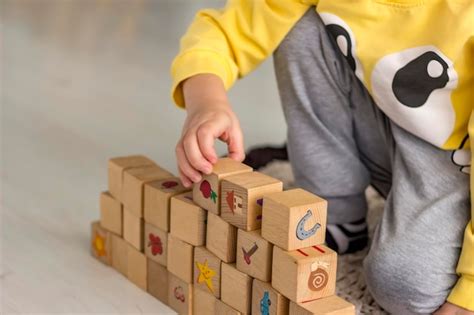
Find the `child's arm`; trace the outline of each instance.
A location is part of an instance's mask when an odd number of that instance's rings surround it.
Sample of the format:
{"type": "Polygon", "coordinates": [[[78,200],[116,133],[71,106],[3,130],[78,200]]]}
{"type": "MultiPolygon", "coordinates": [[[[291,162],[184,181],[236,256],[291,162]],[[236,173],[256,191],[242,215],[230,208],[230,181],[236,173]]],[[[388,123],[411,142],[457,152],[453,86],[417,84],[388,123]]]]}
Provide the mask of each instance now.
{"type": "Polygon", "coordinates": [[[227,101],[226,92],[238,78],[244,76],[254,69],[264,60],[270,56],[291,28],[316,0],[312,1],[288,0],[230,0],[223,10],[204,10],[199,12],[181,41],[181,51],[172,64],[171,71],[173,79],[172,96],[178,106],[186,107],[188,114],[181,138],[176,148],[179,170],[183,182],[187,187],[192,182],[200,181],[200,173],[208,173],[216,158],[213,141],[218,138],[228,143],[230,157],[239,160],[243,159],[243,151],[242,136],[238,121],[227,101]]]}
{"type": "Polygon", "coordinates": [[[200,180],[201,176],[199,172],[210,173],[213,165],[218,159],[214,148],[214,140],[218,138],[227,144],[230,157],[239,161],[243,160],[244,154],[242,134],[239,122],[228,103],[226,90],[222,81],[219,77],[213,74],[199,74],[184,81],[183,86],[183,92],[186,103],[187,117],[183,127],[182,135],[176,147],[176,154],[181,180],[186,187],[200,180]]]}

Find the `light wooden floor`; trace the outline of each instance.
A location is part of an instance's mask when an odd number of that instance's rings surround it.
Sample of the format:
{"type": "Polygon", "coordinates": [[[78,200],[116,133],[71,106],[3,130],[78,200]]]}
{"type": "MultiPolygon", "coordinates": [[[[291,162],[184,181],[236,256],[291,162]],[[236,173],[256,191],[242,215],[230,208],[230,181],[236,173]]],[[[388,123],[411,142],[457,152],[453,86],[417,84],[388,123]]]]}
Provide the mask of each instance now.
{"type": "MultiPolygon", "coordinates": [[[[184,117],[183,112],[175,108],[169,100],[169,65],[178,48],[178,40],[197,9],[204,6],[219,6],[223,1],[189,1],[97,0],[0,0],[1,45],[1,172],[1,233],[2,237],[1,268],[1,313],[85,314],[116,313],[128,314],[139,313],[172,314],[170,310],[135,287],[117,273],[92,259],[89,254],[89,223],[98,217],[98,193],[106,188],[106,160],[112,156],[134,153],[145,153],[170,170],[175,171],[174,149],[184,117]]],[[[231,92],[231,99],[242,122],[248,146],[265,142],[282,143],[286,133],[279,105],[271,64],[267,62],[231,92]]]]}

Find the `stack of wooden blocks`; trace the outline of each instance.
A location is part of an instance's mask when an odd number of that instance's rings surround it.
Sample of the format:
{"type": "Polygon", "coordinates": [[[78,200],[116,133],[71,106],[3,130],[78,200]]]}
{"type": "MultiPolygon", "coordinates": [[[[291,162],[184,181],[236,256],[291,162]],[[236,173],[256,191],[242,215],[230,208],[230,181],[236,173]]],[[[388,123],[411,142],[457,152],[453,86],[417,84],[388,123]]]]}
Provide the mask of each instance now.
{"type": "Polygon", "coordinates": [[[281,181],[255,171],[245,165],[226,158],[221,159],[214,165],[213,172],[194,185],[191,191],[181,185],[179,179],[144,156],[129,156],[110,159],[109,164],[109,191],[102,193],[100,198],[101,220],[92,224],[92,254],[101,261],[113,267],[138,286],[181,314],[299,314],[355,314],[354,306],[335,295],[337,254],[324,245],[327,211],[326,201],[302,189],[284,190],[281,181]]]}

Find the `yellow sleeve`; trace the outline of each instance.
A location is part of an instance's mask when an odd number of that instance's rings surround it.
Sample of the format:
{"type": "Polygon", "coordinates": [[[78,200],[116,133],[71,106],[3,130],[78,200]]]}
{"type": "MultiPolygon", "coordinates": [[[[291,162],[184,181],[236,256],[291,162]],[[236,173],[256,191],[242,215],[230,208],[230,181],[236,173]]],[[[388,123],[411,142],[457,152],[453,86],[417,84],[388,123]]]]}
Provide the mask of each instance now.
{"type": "MultiPolygon", "coordinates": [[[[463,245],[456,272],[461,276],[448,297],[449,302],[467,309],[474,312],[474,220],[473,222],[474,214],[474,170],[471,170],[470,180],[471,198],[471,219],[465,230],[463,245]]],[[[474,112],[472,112],[470,117],[468,131],[469,129],[469,136],[471,144],[471,167],[474,167],[474,151],[473,153],[474,145],[474,112]]]]}
{"type": "Polygon", "coordinates": [[[214,10],[210,9],[199,11],[186,33],[182,38],[180,52],[171,65],[172,85],[172,97],[177,106],[184,107],[184,102],[180,83],[187,78],[200,73],[212,73],[217,75],[223,80],[226,90],[230,88],[237,78],[244,76],[253,70],[264,60],[270,56],[292,27],[316,0],[229,0],[224,9],[214,10]]]}

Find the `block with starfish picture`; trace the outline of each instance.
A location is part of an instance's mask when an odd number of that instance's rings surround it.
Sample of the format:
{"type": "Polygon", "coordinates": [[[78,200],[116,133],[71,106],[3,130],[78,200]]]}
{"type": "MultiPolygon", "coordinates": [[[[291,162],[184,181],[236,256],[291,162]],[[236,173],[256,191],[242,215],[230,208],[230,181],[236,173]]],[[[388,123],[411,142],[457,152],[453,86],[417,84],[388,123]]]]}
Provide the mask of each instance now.
{"type": "Polygon", "coordinates": [[[221,264],[221,260],[204,247],[201,246],[194,249],[194,285],[196,289],[203,290],[212,294],[217,298],[220,298],[220,290],[221,264]]]}

